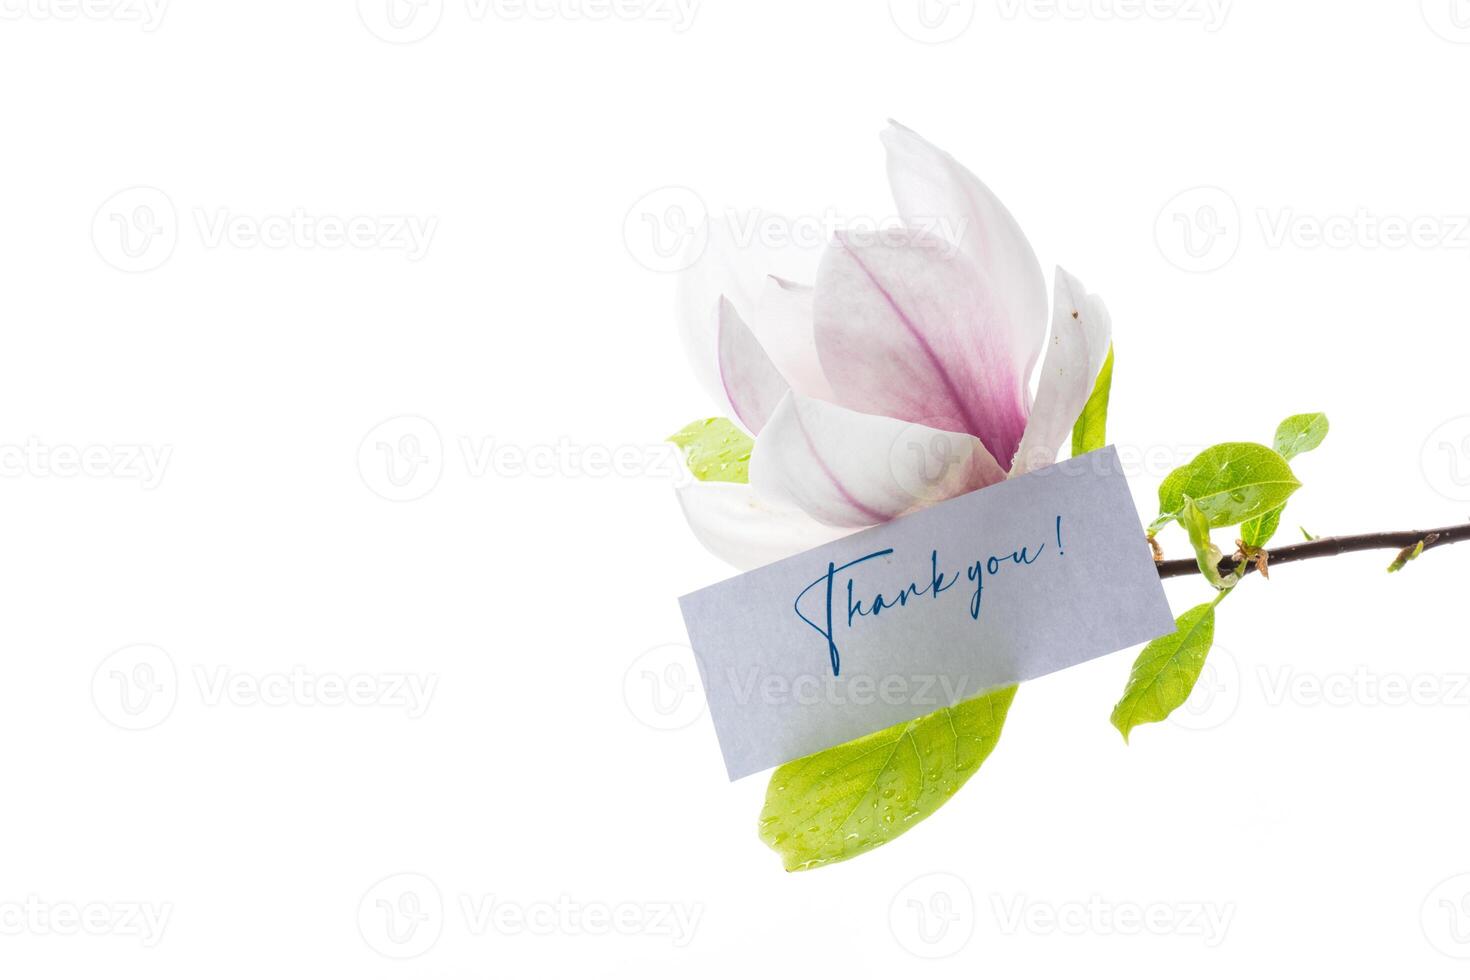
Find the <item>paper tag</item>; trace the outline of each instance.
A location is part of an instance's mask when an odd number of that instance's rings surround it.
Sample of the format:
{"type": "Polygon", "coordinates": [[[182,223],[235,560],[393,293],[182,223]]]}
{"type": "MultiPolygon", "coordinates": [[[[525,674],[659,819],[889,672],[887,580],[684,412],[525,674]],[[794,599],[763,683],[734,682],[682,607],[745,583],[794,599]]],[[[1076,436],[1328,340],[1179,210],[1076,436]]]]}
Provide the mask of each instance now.
{"type": "Polygon", "coordinates": [[[730,779],[734,780],[971,698],[1153,639],[1174,629],[1174,622],[1115,449],[1107,448],[953,499],[682,597],[680,602],[730,779]]]}

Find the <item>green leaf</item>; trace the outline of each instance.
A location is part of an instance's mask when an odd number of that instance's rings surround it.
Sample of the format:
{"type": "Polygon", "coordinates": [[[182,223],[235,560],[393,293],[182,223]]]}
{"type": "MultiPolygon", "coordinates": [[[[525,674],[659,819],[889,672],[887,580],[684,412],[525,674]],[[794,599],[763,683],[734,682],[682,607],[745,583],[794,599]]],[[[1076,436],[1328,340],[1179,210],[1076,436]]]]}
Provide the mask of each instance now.
{"type": "Polygon", "coordinates": [[[1204,513],[1191,498],[1186,497],[1182,506],[1179,519],[1186,532],[1195,551],[1198,565],[1202,574],[1216,589],[1227,590],[1239,581],[1239,574],[1221,575],[1218,567],[1223,557],[1222,551],[1211,541],[1209,523],[1204,513]]]}
{"type": "Polygon", "coordinates": [[[1388,573],[1395,573],[1400,571],[1410,562],[1418,558],[1422,555],[1426,544],[1426,540],[1420,540],[1415,545],[1401,550],[1387,569],[1388,573]]]}
{"type": "MultiPolygon", "coordinates": [[[[1317,448],[1321,444],[1328,432],[1328,419],[1322,412],[1290,416],[1278,426],[1274,439],[1274,449],[1288,461],[1301,454],[1317,448]]],[[[1258,548],[1268,543],[1278,529],[1284,506],[1242,524],[1242,539],[1249,547],[1258,548]]]]}
{"type": "Polygon", "coordinates": [[[1195,460],[1175,469],[1162,481],[1159,488],[1160,514],[1148,528],[1147,533],[1151,537],[1177,518],[1184,494],[1182,488],[1190,475],[1195,460]]]}
{"type": "Polygon", "coordinates": [[[1207,448],[1189,463],[1171,473],[1160,486],[1160,517],[1150,528],[1151,533],[1179,516],[1185,497],[1192,498],[1207,518],[1210,527],[1217,528],[1240,524],[1282,506],[1300,484],[1285,459],[1272,449],[1256,443],[1226,443],[1207,448]]]}
{"type": "Polygon", "coordinates": [[[1274,450],[1289,461],[1299,454],[1318,448],[1328,433],[1329,426],[1327,418],[1322,412],[1290,416],[1278,426],[1274,440],[1274,450]]]}
{"type": "Polygon", "coordinates": [[[1151,641],[1141,652],[1134,665],[1123,695],[1111,714],[1111,721],[1127,742],[1133,729],[1138,725],[1162,721],[1187,700],[1197,681],[1213,641],[1215,605],[1228,593],[1221,592],[1214,601],[1189,609],[1177,619],[1175,632],[1151,641]]]}
{"type": "Polygon", "coordinates": [[[695,421],[668,439],[683,450],[691,473],[701,481],[748,483],[748,469],[753,439],[727,418],[717,417],[695,421]]]}
{"type": "Polygon", "coordinates": [[[1114,360],[1114,348],[1110,345],[1107,356],[1099,372],[1092,392],[1074,426],[1072,438],[1072,456],[1076,457],[1101,448],[1106,444],[1106,425],[1114,360]]]}
{"type": "Polygon", "coordinates": [[[1305,540],[1309,542],[1314,541],[1319,539],[1319,536],[1314,535],[1303,527],[1299,526],[1299,530],[1303,535],[1305,540]]]}
{"type": "Polygon", "coordinates": [[[996,745],[1016,690],[1012,686],[780,766],[772,775],[760,821],[760,838],[781,855],[787,871],[805,870],[849,859],[894,839],[936,811],[977,771],[996,745]]]}
{"type": "Polygon", "coordinates": [[[1271,511],[1242,525],[1242,539],[1249,547],[1258,548],[1267,544],[1277,531],[1284,511],[1284,506],[1271,511]]]}

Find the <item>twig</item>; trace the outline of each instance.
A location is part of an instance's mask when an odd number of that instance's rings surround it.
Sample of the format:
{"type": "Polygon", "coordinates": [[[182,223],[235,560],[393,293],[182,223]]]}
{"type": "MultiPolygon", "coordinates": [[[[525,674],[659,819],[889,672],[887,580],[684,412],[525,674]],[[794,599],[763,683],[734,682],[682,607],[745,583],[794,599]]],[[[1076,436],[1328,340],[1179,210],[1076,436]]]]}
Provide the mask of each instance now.
{"type": "MultiPolygon", "coordinates": [[[[1424,551],[1463,541],[1470,541],[1470,523],[1435,529],[1387,532],[1323,538],[1269,550],[1269,567],[1273,569],[1282,564],[1361,551],[1411,548],[1421,541],[1425,542],[1424,551]]],[[[1156,563],[1160,578],[1165,579],[1199,573],[1195,559],[1176,559],[1156,563]]],[[[1230,557],[1222,560],[1219,567],[1222,574],[1234,572],[1238,562],[1230,557]]],[[[1255,568],[1252,564],[1245,569],[1247,574],[1255,568]]]]}

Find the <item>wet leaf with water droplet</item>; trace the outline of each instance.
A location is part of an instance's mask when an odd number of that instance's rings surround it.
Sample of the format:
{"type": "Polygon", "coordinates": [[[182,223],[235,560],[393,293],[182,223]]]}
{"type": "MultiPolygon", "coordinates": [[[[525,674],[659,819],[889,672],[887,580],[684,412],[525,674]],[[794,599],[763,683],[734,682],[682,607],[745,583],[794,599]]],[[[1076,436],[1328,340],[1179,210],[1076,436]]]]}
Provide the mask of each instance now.
{"type": "MultiPolygon", "coordinates": [[[[1324,413],[1310,413],[1288,417],[1277,428],[1273,444],[1276,452],[1289,462],[1297,456],[1316,448],[1321,444],[1328,432],[1328,421],[1324,413]]],[[[1251,547],[1262,547],[1270,541],[1278,529],[1284,507],[1283,505],[1255,519],[1243,522],[1241,538],[1251,547]]]]}
{"type": "Polygon", "coordinates": [[[1274,450],[1256,443],[1226,443],[1207,448],[1189,463],[1173,471],[1159,487],[1160,517],[1150,528],[1155,531],[1177,517],[1186,497],[1192,498],[1206,517],[1211,528],[1227,527],[1248,521],[1281,507],[1300,485],[1286,460],[1274,450]]]}
{"type": "Polygon", "coordinates": [[[842,861],[887,843],[937,811],[976,772],[996,745],[1016,690],[1012,686],[783,765],[772,776],[760,822],[760,838],[781,854],[787,871],[805,870],[842,861]],[[861,811],[878,809],[879,820],[871,825],[861,811]],[[942,772],[949,776],[943,783],[937,777],[942,772]]]}
{"type": "Polygon", "coordinates": [[[691,473],[700,481],[747,483],[750,456],[753,445],[752,438],[727,418],[715,417],[695,421],[668,438],[683,451],[691,473]]]}
{"type": "Polygon", "coordinates": [[[1273,442],[1274,450],[1289,461],[1301,454],[1314,449],[1321,445],[1329,430],[1329,423],[1324,413],[1309,413],[1288,417],[1278,426],[1273,442]]]}
{"type": "Polygon", "coordinates": [[[1215,601],[1192,608],[1178,618],[1175,632],[1156,639],[1144,647],[1134,665],[1124,693],[1112,712],[1111,721],[1127,742],[1133,728],[1141,724],[1162,721],[1187,700],[1197,681],[1213,641],[1215,606],[1226,593],[1222,592],[1215,601]]]}

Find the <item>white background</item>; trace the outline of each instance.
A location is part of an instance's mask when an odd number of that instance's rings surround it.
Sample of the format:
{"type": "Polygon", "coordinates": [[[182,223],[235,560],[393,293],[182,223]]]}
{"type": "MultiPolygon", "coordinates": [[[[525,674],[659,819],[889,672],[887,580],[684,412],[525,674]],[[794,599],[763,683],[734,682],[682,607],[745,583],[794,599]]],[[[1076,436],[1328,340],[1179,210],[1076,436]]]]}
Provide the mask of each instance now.
{"type": "MultiPolygon", "coordinates": [[[[1109,302],[1118,352],[1110,436],[1132,458],[1141,511],[1166,470],[1209,441],[1268,438],[1282,415],[1324,409],[1334,425],[1325,447],[1305,458],[1282,536],[1450,524],[1470,515],[1465,90],[1470,74],[1470,9],[1462,2],[1276,2],[1122,4],[935,0],[925,27],[912,0],[807,3],[707,0],[692,11],[638,2],[598,19],[569,0],[536,11],[434,0],[394,29],[381,2],[170,3],[166,8],[0,0],[3,101],[0,592],[5,598],[0,972],[15,977],[260,977],[875,976],[918,967],[947,976],[1234,976],[1261,968],[1462,976],[1470,946],[1463,754],[1470,718],[1464,591],[1470,548],[1440,550],[1392,578],[1380,553],[1286,567],[1229,599],[1201,691],[1176,721],[1138,730],[1127,748],[1108,723],[1132,650],[1024,686],[992,760],[941,813],[894,844],[843,865],[790,876],[755,836],[764,777],[728,784],[696,693],[675,597],[727,575],[683,525],[661,437],[713,409],[687,370],[644,218],[676,220],[666,187],[685,187],[711,212],[757,204],[804,220],[891,215],[876,131],[892,115],[956,154],[1004,197],[1049,269],[1060,261],[1109,302]],[[1419,240],[1391,248],[1382,235],[1421,217],[1419,240]],[[367,685],[346,704],[322,703],[344,681],[367,685]],[[135,906],[165,918],[161,934],[132,921],[135,906]],[[356,218],[356,243],[335,242],[332,224],[356,218]],[[425,231],[417,246],[395,230],[406,216],[425,231]]],[[[1169,585],[1176,611],[1203,598],[1194,580],[1169,585]]]]}

